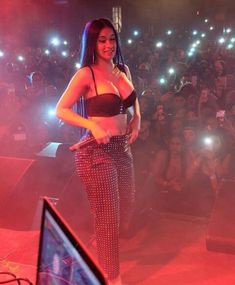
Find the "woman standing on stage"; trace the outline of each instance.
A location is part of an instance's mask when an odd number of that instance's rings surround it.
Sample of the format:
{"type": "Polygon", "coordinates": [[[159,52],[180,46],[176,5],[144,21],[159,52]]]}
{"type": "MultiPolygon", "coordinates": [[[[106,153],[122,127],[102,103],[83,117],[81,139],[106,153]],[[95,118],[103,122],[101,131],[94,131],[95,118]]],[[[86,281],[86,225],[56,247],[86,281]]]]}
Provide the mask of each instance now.
{"type": "Polygon", "coordinates": [[[140,125],[140,114],[138,100],[132,83],[129,69],[123,62],[117,33],[112,23],[107,19],[97,19],[87,23],[83,32],[81,58],[81,67],[73,77],[58,103],[57,108],[57,116],[66,122],[73,125],[87,129],[85,137],[83,137],[81,146],[76,153],[76,165],[78,173],[86,189],[92,212],[94,216],[98,258],[100,264],[106,274],[109,284],[122,285],[120,275],[119,252],[119,236],[123,231],[127,231],[133,208],[135,192],[132,154],[130,150],[130,144],[137,138],[140,125]],[[80,116],[71,109],[75,105],[82,96],[87,117],[80,116]],[[133,115],[128,122],[127,113],[128,107],[133,115]]]}

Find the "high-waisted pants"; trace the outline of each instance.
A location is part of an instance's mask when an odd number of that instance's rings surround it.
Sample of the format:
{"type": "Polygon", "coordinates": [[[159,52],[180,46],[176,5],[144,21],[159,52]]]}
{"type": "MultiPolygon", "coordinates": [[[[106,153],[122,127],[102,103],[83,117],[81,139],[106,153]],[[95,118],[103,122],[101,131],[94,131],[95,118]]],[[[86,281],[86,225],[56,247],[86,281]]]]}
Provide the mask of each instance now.
{"type": "Polygon", "coordinates": [[[94,216],[94,222],[97,245],[97,253],[99,262],[109,280],[115,279],[119,274],[119,228],[130,220],[133,209],[134,198],[135,194],[134,185],[133,160],[129,145],[127,143],[127,135],[122,136],[116,136],[111,138],[109,143],[105,144],[99,144],[95,141],[84,146],[76,152],[75,160],[78,173],[85,187],[92,212],[94,216]]]}

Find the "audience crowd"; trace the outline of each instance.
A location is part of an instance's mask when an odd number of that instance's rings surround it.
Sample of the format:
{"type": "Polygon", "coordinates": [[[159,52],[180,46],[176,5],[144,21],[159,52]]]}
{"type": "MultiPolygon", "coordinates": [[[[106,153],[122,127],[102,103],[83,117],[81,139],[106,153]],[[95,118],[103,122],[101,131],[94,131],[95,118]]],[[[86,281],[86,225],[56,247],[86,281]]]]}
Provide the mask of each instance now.
{"type": "MultiPolygon", "coordinates": [[[[136,171],[136,192],[137,200],[136,209],[139,214],[149,214],[164,210],[194,215],[209,216],[216,197],[224,181],[228,179],[235,179],[235,52],[224,45],[220,45],[215,41],[206,41],[198,47],[194,54],[189,55],[184,45],[179,45],[173,41],[161,48],[157,48],[151,35],[142,35],[131,44],[124,44],[124,50],[125,60],[132,72],[133,81],[139,97],[142,121],[139,137],[132,146],[136,171]],[[164,80],[159,81],[163,74],[167,74],[164,80]]],[[[0,58],[0,137],[1,153],[10,153],[14,151],[27,156],[41,150],[50,141],[72,144],[79,140],[78,130],[59,121],[55,116],[53,112],[55,105],[72,75],[75,71],[75,62],[80,50],[71,49],[68,56],[62,56],[56,48],[48,55],[42,48],[25,46],[23,50],[24,58],[20,61],[15,60],[18,51],[9,47],[6,56],[0,58]]]]}

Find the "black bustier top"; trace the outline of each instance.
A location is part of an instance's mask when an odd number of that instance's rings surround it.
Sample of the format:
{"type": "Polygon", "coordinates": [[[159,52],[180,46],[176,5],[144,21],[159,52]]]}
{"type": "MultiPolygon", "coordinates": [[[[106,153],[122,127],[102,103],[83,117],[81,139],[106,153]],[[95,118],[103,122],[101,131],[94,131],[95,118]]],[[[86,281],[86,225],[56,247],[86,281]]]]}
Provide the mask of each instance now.
{"type": "Polygon", "coordinates": [[[119,95],[111,93],[98,94],[95,80],[94,73],[91,67],[90,67],[92,74],[94,82],[96,92],[96,96],[94,96],[85,100],[85,108],[87,116],[94,117],[109,117],[114,116],[120,114],[125,114],[127,108],[131,107],[134,103],[136,99],[136,93],[134,89],[129,96],[125,99],[123,100],[119,95]]]}

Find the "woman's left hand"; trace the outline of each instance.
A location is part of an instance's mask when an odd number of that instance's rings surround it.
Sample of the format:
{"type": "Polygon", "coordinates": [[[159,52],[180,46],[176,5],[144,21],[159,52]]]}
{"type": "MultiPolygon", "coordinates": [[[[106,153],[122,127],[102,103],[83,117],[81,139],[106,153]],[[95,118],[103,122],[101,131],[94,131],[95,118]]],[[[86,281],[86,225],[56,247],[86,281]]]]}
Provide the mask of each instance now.
{"type": "Polygon", "coordinates": [[[129,134],[128,144],[132,144],[136,139],[138,136],[138,135],[140,128],[140,117],[136,115],[133,115],[133,116],[130,121],[127,127],[127,134],[129,134]]]}

